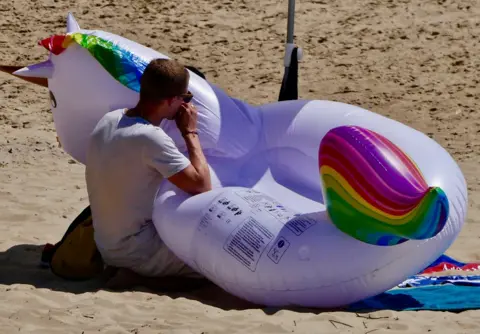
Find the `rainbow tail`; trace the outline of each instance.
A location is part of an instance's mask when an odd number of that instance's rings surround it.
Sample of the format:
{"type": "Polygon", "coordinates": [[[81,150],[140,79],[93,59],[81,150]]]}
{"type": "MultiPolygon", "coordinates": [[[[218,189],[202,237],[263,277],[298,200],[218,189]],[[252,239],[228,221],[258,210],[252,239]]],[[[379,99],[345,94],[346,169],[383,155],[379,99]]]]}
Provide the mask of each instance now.
{"type": "Polygon", "coordinates": [[[444,228],[449,214],[449,205],[447,197],[440,187],[429,187],[419,169],[407,155],[386,138],[372,131],[354,126],[340,126],[328,132],[321,142],[319,152],[319,166],[328,213],[332,221],[340,230],[357,239],[373,245],[395,245],[410,239],[420,240],[434,237],[444,228]]]}

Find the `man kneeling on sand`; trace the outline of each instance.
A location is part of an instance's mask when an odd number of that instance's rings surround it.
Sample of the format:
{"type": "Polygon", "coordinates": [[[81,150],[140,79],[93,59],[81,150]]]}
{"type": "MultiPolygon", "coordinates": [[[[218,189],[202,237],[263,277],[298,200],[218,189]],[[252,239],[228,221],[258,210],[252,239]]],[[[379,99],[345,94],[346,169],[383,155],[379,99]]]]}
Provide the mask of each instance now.
{"type": "Polygon", "coordinates": [[[195,272],[170,251],[160,238],[152,222],[152,214],[154,198],[159,185],[166,178],[179,188],[193,195],[212,190],[209,169],[199,141],[197,130],[197,110],[191,103],[192,95],[188,90],[189,73],[184,66],[173,60],[155,59],[147,66],[140,81],[140,98],[138,104],[130,110],[120,109],[107,113],[99,122],[92,133],[87,154],[86,169],[86,180],[95,233],[95,241],[105,263],[111,268],[115,268],[116,273],[106,285],[111,288],[126,288],[136,285],[165,289],[173,282],[176,287],[183,277],[188,282],[200,282],[201,275],[195,272]],[[158,125],[164,119],[174,120],[184,139],[189,152],[189,160],[180,152],[172,140],[158,125]]]}

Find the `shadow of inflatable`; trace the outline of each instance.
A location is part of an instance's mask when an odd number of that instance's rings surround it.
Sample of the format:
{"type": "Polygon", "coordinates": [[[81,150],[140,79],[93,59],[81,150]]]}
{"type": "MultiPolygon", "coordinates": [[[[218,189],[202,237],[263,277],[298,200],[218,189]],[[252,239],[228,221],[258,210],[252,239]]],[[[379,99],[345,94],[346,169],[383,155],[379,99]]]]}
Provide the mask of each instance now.
{"type": "MultiPolygon", "coordinates": [[[[9,286],[19,284],[29,285],[39,289],[48,289],[54,291],[78,294],[89,292],[95,292],[100,290],[113,291],[104,287],[106,280],[102,277],[85,281],[74,281],[66,280],[53,274],[49,269],[41,266],[40,261],[41,256],[44,245],[22,244],[14,246],[3,252],[0,252],[0,284],[9,286]]],[[[173,299],[180,298],[184,298],[198,301],[205,304],[225,310],[242,310],[261,307],[242,300],[226,292],[211,282],[207,281],[200,287],[195,287],[187,291],[184,286],[178,288],[179,292],[171,292],[153,291],[139,287],[129,291],[135,291],[150,292],[171,297],[173,299]]],[[[112,292],[123,292],[116,290],[112,292]]]]}
{"type": "MultiPolygon", "coordinates": [[[[3,252],[0,252],[0,284],[9,286],[19,284],[29,285],[39,289],[48,289],[53,291],[80,294],[102,290],[113,291],[104,287],[105,281],[101,278],[84,281],[71,281],[63,279],[55,275],[47,268],[41,266],[39,262],[44,245],[18,244],[3,252]]],[[[326,312],[339,312],[366,313],[382,309],[393,310],[419,306],[417,300],[406,295],[388,296],[388,302],[384,300],[384,305],[397,306],[383,308],[377,306],[383,301],[381,295],[374,298],[377,304],[372,306],[372,302],[359,302],[352,307],[328,309],[321,309],[298,307],[267,307],[250,303],[230,294],[211,282],[207,282],[200,287],[180,292],[169,292],[155,291],[140,287],[123,291],[135,291],[148,292],[168,296],[173,299],[182,298],[194,300],[207,305],[225,310],[250,310],[254,309],[261,310],[268,315],[273,315],[283,310],[287,310],[302,313],[320,314],[326,312]]],[[[185,290],[184,286],[178,289],[185,290]]],[[[114,292],[123,292],[115,290],[114,292]]]]}
{"type": "Polygon", "coordinates": [[[349,307],[349,311],[355,311],[358,313],[366,313],[370,312],[383,310],[400,311],[411,309],[420,308],[425,305],[410,295],[401,293],[394,295],[384,293],[377,296],[372,297],[354,304],[349,307]]]}

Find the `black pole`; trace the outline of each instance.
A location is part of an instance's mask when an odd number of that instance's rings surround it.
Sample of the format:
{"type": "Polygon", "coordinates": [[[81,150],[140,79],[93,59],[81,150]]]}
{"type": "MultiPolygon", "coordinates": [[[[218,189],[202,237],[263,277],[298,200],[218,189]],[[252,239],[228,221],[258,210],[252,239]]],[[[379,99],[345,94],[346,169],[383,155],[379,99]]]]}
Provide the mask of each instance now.
{"type": "Polygon", "coordinates": [[[293,43],[294,37],[294,26],[295,4],[295,0],[289,0],[288,5],[287,35],[285,49],[284,66],[285,66],[283,79],[279,95],[279,101],[292,100],[298,99],[298,47],[295,47],[293,43]]]}

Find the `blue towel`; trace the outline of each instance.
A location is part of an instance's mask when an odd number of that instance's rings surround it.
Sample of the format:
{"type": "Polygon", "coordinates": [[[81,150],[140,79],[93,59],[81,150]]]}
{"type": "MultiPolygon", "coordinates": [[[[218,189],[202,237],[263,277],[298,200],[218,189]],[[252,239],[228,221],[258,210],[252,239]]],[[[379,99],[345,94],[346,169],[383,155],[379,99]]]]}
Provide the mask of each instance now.
{"type": "Polygon", "coordinates": [[[446,284],[446,285],[429,286],[410,288],[398,288],[390,290],[377,296],[373,297],[367,299],[349,306],[348,311],[356,311],[395,310],[395,311],[408,310],[429,310],[452,311],[461,311],[475,309],[480,309],[480,291],[479,287],[446,284]]]}
{"type": "MultiPolygon", "coordinates": [[[[426,310],[459,311],[474,309],[480,309],[480,275],[471,276],[463,275],[456,275],[434,276],[424,275],[423,271],[411,277],[395,288],[378,295],[350,305],[348,311],[403,310],[426,310]]],[[[431,269],[437,272],[442,269],[444,265],[455,266],[460,272],[463,270],[472,270],[479,267],[477,265],[460,262],[446,255],[442,255],[435,261],[423,270],[431,269]],[[468,269],[469,265],[474,269],[468,269]]]]}

